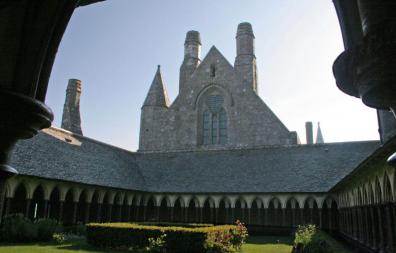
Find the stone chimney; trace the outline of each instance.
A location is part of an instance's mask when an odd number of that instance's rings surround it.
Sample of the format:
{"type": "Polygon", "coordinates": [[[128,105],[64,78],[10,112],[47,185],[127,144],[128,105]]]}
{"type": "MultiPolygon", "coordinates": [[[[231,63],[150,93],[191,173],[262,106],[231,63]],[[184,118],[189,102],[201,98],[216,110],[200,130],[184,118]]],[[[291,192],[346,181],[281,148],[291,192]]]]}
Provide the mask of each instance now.
{"type": "Polygon", "coordinates": [[[187,82],[200,63],[201,42],[200,33],[197,31],[188,31],[186,35],[184,46],[184,59],[182,64],[180,68],[179,87],[180,92],[186,88],[188,88],[186,85],[187,82]]]}
{"type": "Polygon", "coordinates": [[[313,144],[313,126],[312,122],[309,121],[305,123],[306,133],[306,144],[313,144]]]}
{"type": "Polygon", "coordinates": [[[256,92],[258,92],[257,81],[257,72],[255,52],[254,45],[254,40],[255,38],[252,27],[250,23],[245,22],[239,24],[237,29],[236,40],[236,46],[237,52],[234,65],[235,69],[239,72],[244,81],[246,86],[252,89],[256,92]]]}
{"type": "Polygon", "coordinates": [[[74,133],[82,135],[80,109],[81,84],[81,81],[77,79],[69,79],[69,80],[66,92],[66,97],[64,106],[62,119],[62,123],[61,127],[66,130],[70,131],[74,133]]]}

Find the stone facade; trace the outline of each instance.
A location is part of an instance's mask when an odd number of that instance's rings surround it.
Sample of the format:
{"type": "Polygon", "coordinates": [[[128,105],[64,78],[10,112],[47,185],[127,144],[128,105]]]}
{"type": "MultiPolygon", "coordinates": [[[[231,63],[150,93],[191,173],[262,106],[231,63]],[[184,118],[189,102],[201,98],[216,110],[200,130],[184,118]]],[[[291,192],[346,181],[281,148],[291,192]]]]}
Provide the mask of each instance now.
{"type": "Polygon", "coordinates": [[[221,149],[281,145],[290,145],[297,144],[297,133],[289,131],[257,94],[257,79],[254,49],[254,37],[250,23],[243,23],[238,26],[237,39],[237,56],[233,67],[216,47],[212,47],[202,62],[199,57],[201,42],[199,33],[195,31],[188,32],[186,38],[184,60],[180,70],[180,87],[178,97],[169,105],[167,96],[159,69],[149,91],[145,102],[142,108],[139,151],[141,152],[183,150],[221,149]],[[160,91],[165,91],[162,95],[160,91]]]}

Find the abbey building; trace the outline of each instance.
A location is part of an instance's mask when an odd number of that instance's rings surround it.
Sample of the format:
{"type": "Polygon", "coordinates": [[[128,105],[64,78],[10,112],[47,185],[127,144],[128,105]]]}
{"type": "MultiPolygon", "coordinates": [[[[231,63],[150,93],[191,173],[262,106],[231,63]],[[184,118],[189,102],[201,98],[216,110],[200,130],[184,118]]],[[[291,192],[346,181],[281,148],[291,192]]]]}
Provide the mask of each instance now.
{"type": "Polygon", "coordinates": [[[240,148],[279,145],[290,145],[297,144],[297,132],[290,132],[262,100],[258,95],[258,86],[256,60],[254,49],[254,36],[251,25],[247,23],[243,23],[238,26],[236,37],[236,44],[237,54],[234,65],[230,64],[214,45],[202,61],[200,55],[201,41],[199,32],[193,31],[188,31],[184,46],[184,59],[180,69],[179,93],[174,102],[170,104],[166,89],[159,67],[142,108],[139,151],[200,150],[219,148],[240,148]]]}
{"type": "Polygon", "coordinates": [[[383,160],[396,149],[395,126],[385,112],[378,112],[381,141],[367,141],[332,143],[324,143],[322,132],[318,132],[315,144],[312,132],[312,124],[307,123],[307,144],[301,144],[296,132],[290,131],[259,97],[253,29],[249,23],[240,23],[236,35],[236,59],[232,66],[216,47],[212,47],[202,60],[200,55],[201,41],[199,32],[188,31],[184,45],[184,58],[180,68],[179,95],[170,103],[159,66],[142,107],[139,150],[132,152],[83,136],[79,106],[80,95],[83,88],[80,80],[69,79],[61,129],[53,127],[43,130],[34,138],[17,143],[11,162],[20,174],[7,180],[5,204],[0,217],[13,213],[21,213],[30,218],[50,217],[66,224],[112,221],[162,221],[220,223],[232,223],[236,218],[246,222],[250,230],[276,228],[288,231],[300,224],[312,223],[361,247],[376,252],[396,252],[396,170],[383,160]]]}

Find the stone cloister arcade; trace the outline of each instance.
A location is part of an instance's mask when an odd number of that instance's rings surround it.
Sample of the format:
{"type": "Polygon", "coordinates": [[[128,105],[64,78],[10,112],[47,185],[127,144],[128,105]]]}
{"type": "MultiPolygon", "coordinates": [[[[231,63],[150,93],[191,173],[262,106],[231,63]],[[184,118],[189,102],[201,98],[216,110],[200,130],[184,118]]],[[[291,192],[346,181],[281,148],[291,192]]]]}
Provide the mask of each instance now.
{"type": "Polygon", "coordinates": [[[359,243],[361,247],[373,250],[376,252],[396,252],[396,194],[395,190],[396,184],[396,176],[395,169],[388,167],[384,167],[380,169],[371,170],[376,172],[361,178],[355,175],[355,180],[342,187],[338,192],[339,214],[339,233],[348,240],[355,243],[359,243]]]}
{"type": "Polygon", "coordinates": [[[284,193],[274,194],[210,194],[206,195],[200,194],[155,194],[125,191],[115,189],[82,185],[67,182],[20,176],[16,176],[7,181],[5,202],[3,214],[21,213],[32,219],[36,219],[46,217],[56,219],[67,225],[79,223],[98,222],[106,222],[110,221],[117,222],[150,221],[204,223],[214,223],[219,224],[232,223],[237,219],[251,226],[262,226],[291,228],[301,224],[313,223],[327,230],[338,230],[338,213],[337,202],[333,196],[325,194],[288,194],[284,193]]]}

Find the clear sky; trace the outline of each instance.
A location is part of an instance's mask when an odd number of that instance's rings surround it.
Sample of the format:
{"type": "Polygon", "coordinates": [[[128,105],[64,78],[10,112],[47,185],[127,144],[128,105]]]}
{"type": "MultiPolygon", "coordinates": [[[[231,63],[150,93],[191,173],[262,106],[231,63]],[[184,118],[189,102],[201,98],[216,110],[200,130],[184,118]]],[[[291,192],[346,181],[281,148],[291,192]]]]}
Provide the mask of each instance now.
{"type": "Polygon", "coordinates": [[[237,24],[246,21],[252,24],[256,39],[256,55],[258,67],[259,95],[290,130],[297,131],[302,142],[305,141],[304,121],[320,122],[325,141],[330,142],[378,139],[376,111],[364,106],[360,100],[342,93],[336,86],[332,71],[332,63],[343,50],[342,38],[332,0],[204,0],[198,1],[176,0],[135,0],[107,0],[107,1],[77,9],[72,18],[62,40],[52,72],[46,102],[53,110],[55,114],[54,126],[60,126],[67,82],[70,77],[82,80],[81,114],[84,135],[117,146],[131,150],[138,149],[140,116],[140,110],[159,63],[171,101],[176,97],[178,90],[179,67],[183,59],[183,47],[186,31],[195,29],[201,33],[202,45],[201,60],[205,55],[214,44],[233,65],[236,53],[235,38],[237,24]]]}

